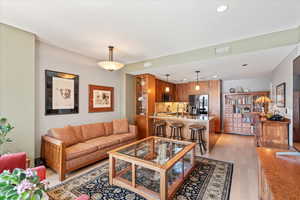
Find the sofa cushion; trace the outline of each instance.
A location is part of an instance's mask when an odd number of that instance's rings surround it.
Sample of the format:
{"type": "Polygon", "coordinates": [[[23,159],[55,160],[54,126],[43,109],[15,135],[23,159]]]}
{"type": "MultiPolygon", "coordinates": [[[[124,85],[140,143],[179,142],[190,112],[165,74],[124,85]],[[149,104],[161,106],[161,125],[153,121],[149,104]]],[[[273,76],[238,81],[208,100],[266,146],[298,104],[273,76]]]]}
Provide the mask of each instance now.
{"type": "Polygon", "coordinates": [[[104,125],[106,135],[110,135],[113,134],[113,123],[111,122],[107,122],[103,123],[104,125]]]}
{"type": "Polygon", "coordinates": [[[118,135],[121,143],[123,143],[136,138],[136,134],[134,133],[123,133],[125,134],[120,134],[118,135]]]}
{"type": "Polygon", "coordinates": [[[103,123],[93,123],[95,124],[90,124],[82,125],[81,128],[84,141],[98,137],[104,136],[106,135],[105,130],[103,123]]]}
{"type": "Polygon", "coordinates": [[[82,133],[81,126],[80,125],[78,126],[71,126],[71,127],[73,130],[76,136],[80,141],[81,142],[85,141],[84,140],[82,133]]]}
{"type": "Polygon", "coordinates": [[[80,143],[73,145],[67,148],[66,147],[65,153],[66,151],[66,160],[71,160],[85,155],[96,151],[98,150],[97,147],[90,144],[83,143],[80,143]]]}
{"type": "Polygon", "coordinates": [[[126,119],[122,119],[118,120],[113,120],[113,133],[115,134],[124,133],[128,133],[129,131],[129,127],[128,120],[126,119]]]}
{"type": "Polygon", "coordinates": [[[75,144],[79,143],[80,141],[76,136],[75,132],[73,130],[70,126],[67,126],[63,128],[54,128],[50,129],[50,136],[51,136],[63,142],[67,147],[72,145],[75,144]]]}
{"type": "Polygon", "coordinates": [[[84,143],[86,143],[97,147],[99,150],[104,149],[106,148],[120,143],[120,141],[118,137],[114,137],[114,135],[109,136],[101,137],[100,137],[89,140],[84,143]]]}

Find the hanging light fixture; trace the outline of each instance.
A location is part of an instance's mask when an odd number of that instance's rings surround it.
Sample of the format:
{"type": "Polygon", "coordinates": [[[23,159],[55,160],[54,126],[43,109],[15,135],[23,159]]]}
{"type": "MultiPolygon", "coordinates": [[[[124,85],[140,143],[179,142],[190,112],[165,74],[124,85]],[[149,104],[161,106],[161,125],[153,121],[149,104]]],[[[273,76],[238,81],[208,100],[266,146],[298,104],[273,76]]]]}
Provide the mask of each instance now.
{"type": "Polygon", "coordinates": [[[109,48],[109,59],[108,61],[104,61],[98,62],[98,65],[103,68],[109,71],[115,71],[120,69],[125,66],[124,65],[124,64],[114,61],[113,60],[113,51],[114,47],[112,46],[107,47],[109,48]]]}
{"type": "MultiPolygon", "coordinates": [[[[167,92],[167,94],[170,90],[171,89],[167,86],[166,88],[165,86],[165,92],[167,92]]],[[[171,74],[166,74],[166,77],[168,83],[168,78],[170,75],[171,74]]]]}
{"type": "Polygon", "coordinates": [[[197,80],[195,88],[195,90],[199,91],[200,89],[199,81],[198,78],[199,78],[198,75],[200,72],[201,71],[196,71],[197,75],[197,80]]]}

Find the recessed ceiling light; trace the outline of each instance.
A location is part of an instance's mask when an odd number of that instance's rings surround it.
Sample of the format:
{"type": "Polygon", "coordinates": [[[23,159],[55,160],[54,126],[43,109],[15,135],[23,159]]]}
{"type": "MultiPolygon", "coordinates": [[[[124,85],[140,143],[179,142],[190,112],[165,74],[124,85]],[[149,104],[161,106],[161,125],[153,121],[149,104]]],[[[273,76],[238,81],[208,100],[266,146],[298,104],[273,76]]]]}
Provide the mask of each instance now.
{"type": "Polygon", "coordinates": [[[217,78],[218,76],[219,75],[214,75],[213,78],[217,78]]]}
{"type": "Polygon", "coordinates": [[[220,12],[225,12],[228,8],[228,6],[226,5],[221,5],[217,7],[217,12],[222,13],[220,12]]]}

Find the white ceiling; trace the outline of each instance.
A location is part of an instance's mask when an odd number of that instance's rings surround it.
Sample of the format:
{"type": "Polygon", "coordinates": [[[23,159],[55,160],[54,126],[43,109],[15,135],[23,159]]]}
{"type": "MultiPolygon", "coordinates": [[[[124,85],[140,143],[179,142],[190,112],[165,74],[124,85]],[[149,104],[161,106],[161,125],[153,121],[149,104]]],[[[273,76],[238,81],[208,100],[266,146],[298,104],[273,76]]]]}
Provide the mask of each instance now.
{"type": "Polygon", "coordinates": [[[199,77],[201,80],[210,79],[216,79],[231,80],[263,77],[270,78],[272,70],[281,63],[286,56],[297,46],[295,45],[290,46],[282,47],[249,53],[231,56],[221,57],[220,58],[185,64],[152,68],[146,68],[140,71],[135,72],[131,73],[137,75],[135,74],[149,73],[153,74],[160,79],[166,80],[165,74],[170,74],[169,81],[176,83],[187,82],[196,80],[196,75],[195,71],[200,70],[199,77]],[[244,70],[242,66],[244,64],[249,64],[244,70]],[[217,77],[213,76],[217,75],[217,77]]]}
{"type": "MultiPolygon", "coordinates": [[[[46,1],[36,0],[0,0],[0,21],[37,34],[40,40],[84,55],[102,60],[107,59],[107,46],[112,45],[116,46],[115,55],[116,60],[128,63],[186,51],[206,46],[286,29],[300,25],[300,0],[189,0],[185,1],[181,0],[63,0],[50,0],[46,1]],[[217,6],[225,3],[229,5],[228,11],[221,13],[216,12],[217,6]]],[[[270,70],[261,63],[264,72],[270,70]]]]}

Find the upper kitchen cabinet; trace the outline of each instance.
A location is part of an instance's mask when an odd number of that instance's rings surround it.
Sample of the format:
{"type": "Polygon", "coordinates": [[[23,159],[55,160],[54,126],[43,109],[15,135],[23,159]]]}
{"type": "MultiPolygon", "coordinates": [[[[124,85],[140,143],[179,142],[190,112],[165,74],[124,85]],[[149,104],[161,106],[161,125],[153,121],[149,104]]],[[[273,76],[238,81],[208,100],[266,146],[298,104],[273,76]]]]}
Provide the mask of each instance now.
{"type": "Polygon", "coordinates": [[[196,90],[195,88],[196,86],[196,82],[192,82],[179,84],[176,84],[176,101],[181,102],[188,102],[189,100],[189,95],[205,94],[209,94],[209,81],[199,81],[200,90],[196,90]]]}
{"type": "Polygon", "coordinates": [[[157,79],[156,80],[156,102],[171,102],[176,100],[176,85],[172,83],[164,81],[157,79]],[[168,92],[165,91],[166,87],[170,88],[168,92]]]}

